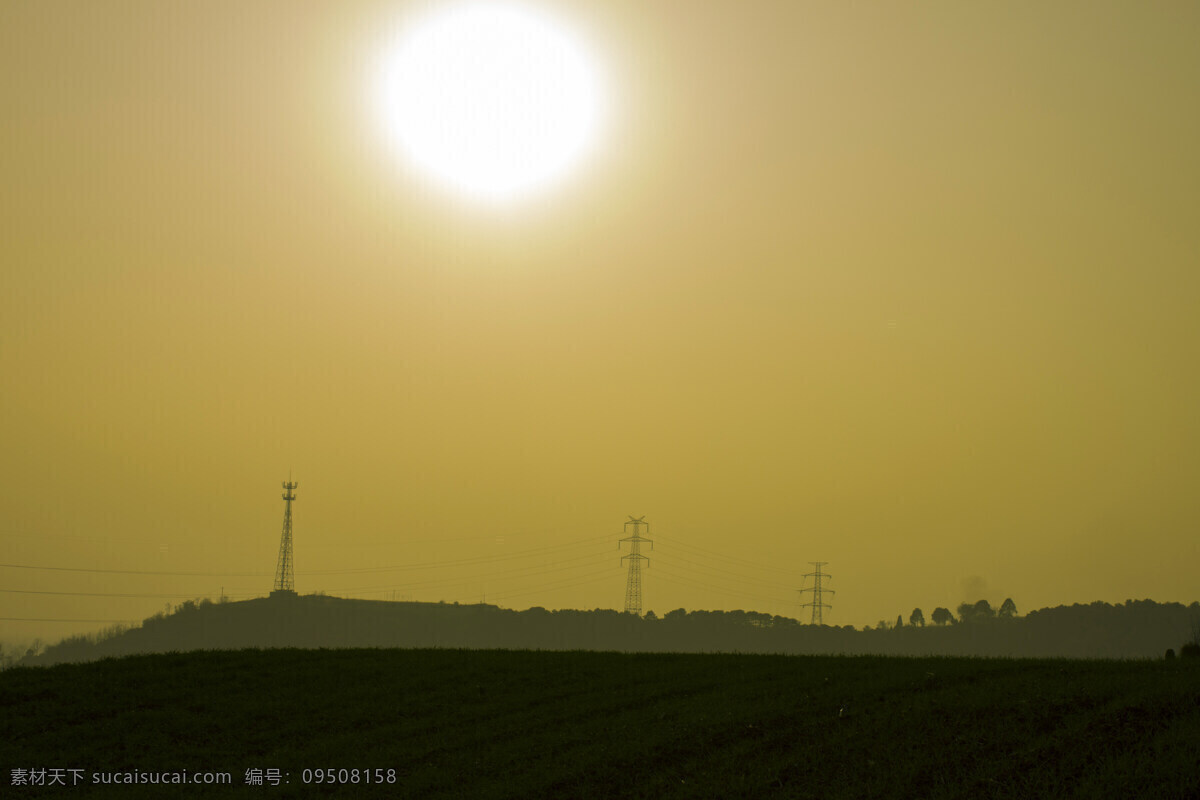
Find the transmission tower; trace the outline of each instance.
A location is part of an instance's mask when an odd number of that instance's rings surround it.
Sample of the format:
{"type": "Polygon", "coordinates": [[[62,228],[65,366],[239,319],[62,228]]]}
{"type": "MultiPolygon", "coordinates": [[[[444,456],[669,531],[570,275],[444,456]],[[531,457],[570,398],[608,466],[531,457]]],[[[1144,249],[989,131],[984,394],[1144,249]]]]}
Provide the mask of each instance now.
{"type": "Polygon", "coordinates": [[[630,526],[634,526],[632,536],[626,536],[619,541],[618,550],[623,542],[630,542],[630,553],[621,558],[622,563],[628,560],[628,569],[625,604],[625,612],[640,616],[642,612],[642,589],[641,570],[643,561],[648,563],[648,558],[640,553],[640,545],[645,542],[653,549],[653,541],[642,536],[640,531],[644,527],[648,533],[649,525],[643,521],[645,517],[635,518],[630,516],[628,522],[624,523],[624,531],[628,532],[630,526]]]}
{"type": "Polygon", "coordinates": [[[804,574],[804,578],[813,578],[813,586],[799,589],[802,600],[804,592],[813,592],[813,600],[808,603],[801,603],[801,608],[812,607],[811,624],[818,625],[823,624],[822,609],[831,609],[832,606],[823,602],[823,594],[835,594],[834,590],[824,588],[822,581],[831,578],[830,574],[821,572],[822,567],[829,562],[808,562],[815,567],[815,572],[804,574]]]}
{"type": "Polygon", "coordinates": [[[285,501],[285,508],[280,546],[277,562],[277,566],[272,596],[295,596],[294,581],[291,503],[296,499],[294,491],[299,484],[289,479],[281,485],[286,491],[282,496],[285,501]]]}

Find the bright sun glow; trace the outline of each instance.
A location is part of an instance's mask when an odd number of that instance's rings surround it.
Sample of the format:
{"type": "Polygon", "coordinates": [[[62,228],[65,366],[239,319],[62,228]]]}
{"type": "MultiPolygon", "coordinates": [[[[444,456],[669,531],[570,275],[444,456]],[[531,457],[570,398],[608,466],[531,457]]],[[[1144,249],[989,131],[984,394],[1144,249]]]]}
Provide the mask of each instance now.
{"type": "Polygon", "coordinates": [[[598,72],[584,46],[551,18],[526,6],[492,1],[460,4],[437,10],[405,29],[389,49],[375,94],[386,134],[407,164],[460,192],[488,202],[507,202],[558,182],[595,147],[603,117],[603,92],[598,72]]]}

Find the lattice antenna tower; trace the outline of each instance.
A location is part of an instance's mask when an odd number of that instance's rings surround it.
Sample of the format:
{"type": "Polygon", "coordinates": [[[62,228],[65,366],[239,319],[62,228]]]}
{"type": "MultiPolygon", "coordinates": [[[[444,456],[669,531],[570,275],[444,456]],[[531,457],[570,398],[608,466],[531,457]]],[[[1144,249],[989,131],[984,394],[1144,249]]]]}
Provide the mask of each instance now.
{"type": "Polygon", "coordinates": [[[291,595],[295,595],[294,584],[293,546],[292,525],[292,502],[296,499],[294,491],[298,486],[298,482],[292,482],[289,475],[289,480],[282,485],[286,492],[281,496],[285,501],[285,507],[280,545],[274,584],[274,590],[271,594],[283,593],[291,595]]]}
{"type": "Polygon", "coordinates": [[[815,567],[815,571],[804,575],[803,578],[813,578],[813,586],[799,589],[802,599],[805,592],[812,592],[813,598],[811,602],[801,604],[801,608],[812,608],[811,624],[818,625],[823,624],[823,609],[832,609],[831,605],[823,602],[823,594],[836,594],[834,590],[824,588],[823,581],[833,577],[828,573],[823,573],[821,568],[829,562],[808,562],[815,567]]]}
{"type": "Polygon", "coordinates": [[[653,541],[641,535],[642,529],[649,531],[649,524],[644,522],[644,517],[635,518],[629,515],[629,520],[624,525],[624,532],[628,533],[630,526],[634,527],[632,535],[626,536],[619,541],[618,550],[624,542],[630,542],[630,553],[621,558],[622,563],[628,560],[628,567],[625,604],[625,612],[640,616],[642,612],[642,583],[641,572],[643,561],[648,565],[649,559],[640,553],[641,543],[648,543],[653,550],[653,541]]]}

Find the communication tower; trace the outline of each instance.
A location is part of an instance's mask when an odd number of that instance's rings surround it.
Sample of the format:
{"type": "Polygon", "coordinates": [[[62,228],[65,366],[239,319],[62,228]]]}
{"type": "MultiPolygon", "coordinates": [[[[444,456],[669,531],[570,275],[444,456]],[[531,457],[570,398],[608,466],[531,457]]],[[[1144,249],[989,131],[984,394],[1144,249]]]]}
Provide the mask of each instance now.
{"type": "Polygon", "coordinates": [[[801,608],[810,607],[812,611],[811,624],[818,625],[823,624],[822,609],[831,609],[832,606],[823,602],[823,594],[835,594],[834,590],[824,588],[822,581],[831,578],[830,574],[821,572],[821,567],[829,562],[808,562],[815,567],[815,572],[804,574],[804,578],[813,578],[813,586],[799,589],[802,600],[804,592],[813,592],[813,600],[808,603],[801,603],[801,608]]]}
{"type": "Polygon", "coordinates": [[[292,517],[291,504],[296,499],[294,491],[299,484],[290,480],[281,484],[286,491],[282,496],[285,501],[285,508],[280,546],[277,562],[277,566],[272,597],[282,596],[287,597],[296,595],[294,588],[293,548],[292,533],[292,517]]]}
{"type": "Polygon", "coordinates": [[[625,607],[625,612],[640,616],[642,612],[642,590],[641,569],[643,561],[648,563],[648,558],[640,553],[640,545],[647,542],[653,550],[653,541],[641,535],[641,530],[644,526],[648,534],[649,525],[643,521],[645,517],[635,518],[630,516],[628,522],[624,523],[624,531],[628,532],[630,526],[634,526],[632,536],[626,536],[619,541],[618,550],[623,542],[630,542],[630,553],[621,558],[622,563],[628,560],[628,568],[625,607]]]}

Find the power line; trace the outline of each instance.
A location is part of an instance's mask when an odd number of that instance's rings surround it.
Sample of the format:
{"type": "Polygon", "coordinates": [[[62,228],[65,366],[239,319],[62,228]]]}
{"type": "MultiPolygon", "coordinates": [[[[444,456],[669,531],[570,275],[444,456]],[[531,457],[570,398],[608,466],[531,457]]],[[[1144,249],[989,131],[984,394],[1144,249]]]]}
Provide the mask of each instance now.
{"type": "Polygon", "coordinates": [[[631,524],[633,528],[633,535],[619,540],[618,550],[622,542],[630,542],[630,553],[621,558],[621,562],[629,561],[628,570],[625,603],[625,612],[640,616],[642,612],[642,587],[641,574],[642,562],[649,562],[648,558],[640,553],[640,544],[647,541],[653,550],[653,543],[650,539],[642,537],[640,532],[643,525],[648,531],[649,525],[643,521],[644,517],[635,518],[629,515],[629,521],[623,524],[626,532],[631,524]]]}
{"type": "MultiPolygon", "coordinates": [[[[133,598],[173,599],[184,598],[195,598],[195,594],[155,594],[121,593],[70,592],[35,590],[0,589],[0,592],[9,593],[68,596],[109,597],[133,598]]],[[[259,595],[255,593],[240,593],[236,594],[227,594],[224,596],[251,597],[259,595]]]]}
{"type": "MultiPolygon", "coordinates": [[[[0,531],[0,538],[17,538],[44,541],[49,538],[91,542],[101,544],[124,543],[157,546],[169,543],[172,547],[180,545],[179,541],[167,541],[162,537],[152,538],[81,535],[51,531],[34,533],[18,533],[10,531],[0,531]]],[[[529,530],[466,537],[419,539],[404,538],[404,545],[440,544],[494,540],[500,538],[516,538],[557,533],[552,528],[533,531],[529,530]]],[[[342,542],[327,544],[319,542],[307,545],[307,549],[336,549],[340,550],[360,548],[396,547],[396,540],[394,536],[384,540],[352,542],[342,542]]],[[[221,536],[219,542],[236,543],[244,540],[244,536],[221,536]]],[[[206,531],[202,536],[205,544],[212,544],[218,535],[206,531]]],[[[192,534],[173,533],[172,536],[186,536],[190,539],[194,538],[192,534]]]]}
{"type": "MultiPolygon", "coordinates": [[[[493,595],[493,599],[506,599],[600,581],[608,571],[589,571],[605,557],[592,552],[564,559],[551,555],[606,540],[607,536],[584,538],[497,555],[388,566],[318,570],[302,573],[307,576],[329,576],[481,566],[486,572],[458,577],[432,578],[426,575],[423,579],[330,591],[337,594],[366,594],[399,590],[446,590],[501,578],[513,588],[493,595]],[[542,564],[528,563],[496,570],[491,565],[540,556],[546,559],[542,564]],[[552,574],[559,577],[546,583],[519,585],[525,581],[552,574]]],[[[741,588],[737,584],[770,591],[785,585],[727,568],[728,563],[755,570],[782,571],[778,568],[734,557],[726,557],[670,537],[660,537],[671,547],[680,548],[681,554],[664,556],[664,580],[677,585],[776,606],[786,601],[741,588]],[[681,566],[681,573],[674,572],[675,566],[681,566]],[[720,559],[720,565],[708,562],[720,559]]],[[[619,540],[632,546],[621,562],[629,561],[626,590],[626,612],[642,613],[642,566],[650,560],[640,551],[641,543],[654,543],[643,534],[644,518],[630,518],[625,527],[633,526],[633,535],[619,540]]],[[[245,573],[79,568],[4,563],[4,568],[119,575],[258,578],[266,573],[245,573]]],[[[177,599],[191,598],[196,595],[119,592],[68,592],[4,589],[5,593],[90,597],[177,599]]],[[[820,609],[830,608],[819,591],[833,593],[820,584],[828,575],[822,574],[814,600],[814,616],[820,620],[820,609]]],[[[278,582],[281,565],[290,572],[292,562],[288,551],[287,564],[277,563],[276,578],[278,582]]],[[[260,597],[258,592],[238,592],[233,597],[260,597]]],[[[284,484],[288,501],[295,485],[284,484]]],[[[286,529],[290,504],[284,508],[286,529]]],[[[284,555],[285,538],[281,538],[281,560],[284,555]]]]}
{"type": "Polygon", "coordinates": [[[567,548],[609,540],[608,535],[519,551],[499,556],[480,556],[463,559],[381,567],[370,567],[339,570],[317,570],[303,572],[307,576],[366,573],[422,569],[437,567],[462,566],[511,560],[527,555],[543,554],[567,548]]]}
{"type": "MultiPolygon", "coordinates": [[[[492,596],[492,600],[506,600],[511,598],[594,583],[602,579],[606,580],[611,579],[612,573],[611,566],[603,570],[570,577],[536,585],[531,588],[527,587],[520,587],[511,591],[496,592],[492,596]]],[[[335,591],[340,595],[369,593],[390,591],[390,589],[360,590],[353,590],[335,591]]],[[[405,589],[419,588],[405,585],[405,589]]],[[[445,587],[435,586],[432,591],[445,587]]],[[[458,584],[446,584],[452,586],[458,584]]]]}
{"type": "Polygon", "coordinates": [[[562,580],[540,585],[531,589],[514,592],[500,592],[493,597],[497,600],[507,600],[513,598],[571,587],[595,583],[601,580],[610,580],[612,575],[611,567],[602,571],[591,573],[568,580],[562,580]]]}
{"type": "Polygon", "coordinates": [[[595,554],[590,554],[556,562],[551,565],[530,565],[458,578],[436,579],[422,581],[394,583],[364,587],[355,587],[338,591],[345,592],[362,592],[385,591],[402,588],[413,588],[427,586],[451,586],[466,585],[484,580],[490,580],[506,575],[525,573],[524,578],[536,575],[560,572],[563,564],[580,561],[588,562],[568,568],[575,569],[597,565],[603,561],[607,561],[608,557],[595,554]]]}
{"type": "Polygon", "coordinates": [[[831,605],[823,603],[823,593],[834,594],[834,590],[824,589],[822,580],[832,577],[827,573],[822,573],[821,568],[829,562],[810,562],[815,568],[815,572],[804,574],[804,578],[813,577],[814,582],[812,587],[799,589],[802,598],[804,592],[813,592],[813,601],[801,604],[801,608],[810,607],[812,611],[811,624],[818,625],[823,624],[822,609],[832,609],[831,605]]]}
{"type": "Polygon", "coordinates": [[[141,622],[141,620],[125,619],[118,620],[110,619],[74,619],[52,618],[26,618],[0,617],[0,621],[26,621],[49,622],[91,623],[132,623],[141,622]]]}
{"type": "MultiPolygon", "coordinates": [[[[381,567],[376,567],[303,571],[304,576],[317,576],[368,573],[471,565],[507,561],[526,555],[543,554],[567,548],[609,540],[608,536],[599,536],[570,542],[529,549],[495,557],[475,557],[443,561],[381,567]]],[[[199,577],[234,577],[245,578],[266,577],[272,573],[258,572],[249,573],[140,570],[107,569],[97,568],[77,568],[54,566],[0,563],[0,568],[103,574],[110,574],[199,577]]]]}
{"type": "Polygon", "coordinates": [[[769,603],[775,606],[782,605],[785,601],[779,599],[744,591],[718,587],[711,584],[703,583],[674,573],[669,569],[660,564],[656,571],[661,579],[685,587],[735,597],[769,603]]]}
{"type": "Polygon", "coordinates": [[[720,573],[724,576],[729,576],[734,580],[759,586],[772,586],[777,588],[791,590],[790,586],[772,581],[768,581],[708,565],[694,562],[687,559],[676,557],[670,557],[664,553],[661,563],[680,563],[687,564],[699,569],[720,573]]]}
{"type": "Polygon", "coordinates": [[[672,537],[659,534],[658,539],[664,543],[669,543],[687,550],[694,550],[722,561],[756,569],[775,571],[792,575],[792,571],[787,569],[765,564],[758,563],[734,556],[729,556],[676,539],[672,537]]]}
{"type": "Polygon", "coordinates": [[[116,574],[171,576],[210,577],[263,577],[268,573],[212,573],[177,571],[154,571],[87,568],[70,568],[64,567],[12,564],[0,564],[0,567],[6,568],[51,571],[116,574]]]}

